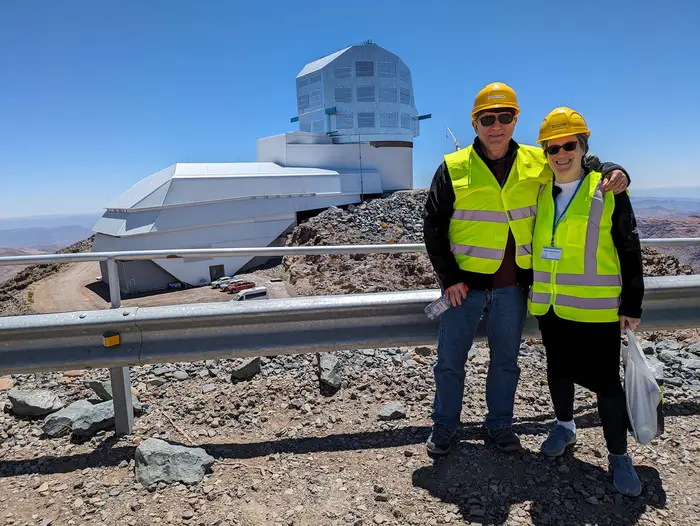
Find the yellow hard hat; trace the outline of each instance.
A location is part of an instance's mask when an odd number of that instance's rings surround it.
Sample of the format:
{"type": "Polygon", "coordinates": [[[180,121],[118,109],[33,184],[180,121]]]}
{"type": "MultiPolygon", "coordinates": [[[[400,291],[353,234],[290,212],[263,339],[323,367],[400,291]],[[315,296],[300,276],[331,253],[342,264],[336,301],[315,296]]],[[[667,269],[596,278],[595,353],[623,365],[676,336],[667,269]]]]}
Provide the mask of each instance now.
{"type": "Polygon", "coordinates": [[[475,120],[476,114],[481,111],[490,109],[501,108],[511,108],[515,110],[515,116],[519,114],[519,107],[515,91],[509,86],[504,83],[499,82],[495,82],[489,84],[477,93],[474,102],[474,106],[471,114],[472,120],[475,120]]]}
{"type": "Polygon", "coordinates": [[[558,107],[553,110],[546,116],[541,125],[537,142],[541,145],[546,141],[571,135],[583,134],[589,138],[590,132],[584,119],[581,114],[570,108],[566,107],[558,107]]]}

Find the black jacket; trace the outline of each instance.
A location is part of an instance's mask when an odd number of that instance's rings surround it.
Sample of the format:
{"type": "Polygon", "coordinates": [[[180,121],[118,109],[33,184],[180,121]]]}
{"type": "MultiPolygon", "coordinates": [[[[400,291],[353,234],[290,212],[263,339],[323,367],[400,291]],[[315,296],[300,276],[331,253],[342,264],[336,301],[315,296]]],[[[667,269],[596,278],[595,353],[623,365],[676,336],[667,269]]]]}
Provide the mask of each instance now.
{"type": "MultiPolygon", "coordinates": [[[[463,281],[471,290],[488,290],[492,288],[492,275],[465,271],[460,269],[451,251],[448,236],[449,225],[454,209],[455,196],[447,165],[443,162],[438,168],[433,178],[423,213],[424,225],[423,230],[426,249],[441,286],[446,288],[463,281]]],[[[595,155],[587,154],[584,159],[585,168],[607,174],[616,169],[624,171],[622,167],[613,163],[602,163],[595,155]]],[[[504,160],[506,160],[508,174],[516,157],[519,145],[512,139],[504,160]]],[[[517,282],[524,287],[532,284],[532,271],[517,268],[517,282]]],[[[475,137],[474,150],[491,169],[495,162],[487,158],[483,151],[479,139],[475,137]]],[[[627,224],[634,223],[634,217],[619,220],[627,224]]],[[[636,225],[632,229],[636,232],[636,225]]]]}

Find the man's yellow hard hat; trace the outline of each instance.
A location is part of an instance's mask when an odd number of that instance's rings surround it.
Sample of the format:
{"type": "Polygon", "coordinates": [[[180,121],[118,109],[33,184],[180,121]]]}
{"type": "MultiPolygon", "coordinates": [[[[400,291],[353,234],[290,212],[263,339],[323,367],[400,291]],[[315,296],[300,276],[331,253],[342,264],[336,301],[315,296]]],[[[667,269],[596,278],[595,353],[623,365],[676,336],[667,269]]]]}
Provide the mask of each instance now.
{"type": "Polygon", "coordinates": [[[544,119],[541,125],[537,142],[541,145],[546,141],[571,135],[583,134],[587,137],[590,137],[590,132],[584,119],[581,114],[570,108],[566,107],[558,107],[551,111],[544,119]]]}
{"type": "Polygon", "coordinates": [[[474,102],[474,106],[471,114],[472,120],[475,120],[477,113],[484,110],[500,108],[511,108],[515,110],[515,116],[519,114],[519,107],[515,91],[511,87],[504,83],[499,82],[495,82],[487,85],[477,93],[474,102]]]}

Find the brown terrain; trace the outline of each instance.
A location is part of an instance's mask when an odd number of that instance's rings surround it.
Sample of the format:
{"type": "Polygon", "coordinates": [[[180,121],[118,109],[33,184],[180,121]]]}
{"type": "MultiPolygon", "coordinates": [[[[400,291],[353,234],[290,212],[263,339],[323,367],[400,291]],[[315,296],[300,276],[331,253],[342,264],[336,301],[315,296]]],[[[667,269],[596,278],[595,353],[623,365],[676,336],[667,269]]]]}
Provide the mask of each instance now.
{"type": "MultiPolygon", "coordinates": [[[[700,217],[668,218],[646,217],[638,217],[638,227],[641,237],[646,238],[696,237],[700,237],[700,217]]],[[[664,247],[658,249],[668,254],[675,256],[683,263],[691,266],[695,273],[700,273],[700,246],[695,247],[664,247]]]]}
{"type": "MultiPolygon", "coordinates": [[[[0,257],[9,257],[46,254],[46,252],[34,249],[18,248],[0,248],[0,257]]],[[[27,266],[0,266],[0,284],[2,284],[15,276],[27,266]]]]}
{"type": "MultiPolygon", "coordinates": [[[[261,358],[259,368],[243,380],[236,372],[240,364],[236,359],[137,367],[131,370],[132,389],[146,409],[136,419],[134,435],[117,440],[110,428],[85,439],[72,434],[52,439],[42,432],[42,418],[17,417],[5,393],[0,397],[6,408],[0,416],[0,489],[7,497],[0,501],[0,523],[16,525],[125,525],[180,524],[209,526],[394,525],[480,524],[517,525],[700,525],[700,367],[700,334],[697,329],[664,333],[639,333],[646,353],[665,364],[665,433],[644,447],[630,438],[630,450],[645,488],[638,498],[621,497],[610,483],[605,448],[594,396],[583,388],[576,391],[577,446],[558,460],[549,460],[537,452],[554,418],[546,384],[544,351],[539,340],[524,341],[521,347],[521,378],[516,401],[516,427],[525,448],[516,454],[500,454],[486,442],[481,424],[486,410],[484,388],[489,360],[487,345],[478,342],[468,361],[461,432],[456,450],[445,459],[432,459],[425,454],[434,389],[432,366],[436,358],[436,346],[353,350],[340,353],[261,358]],[[203,449],[214,458],[214,465],[199,483],[142,485],[136,477],[136,448],[148,437],[203,449]],[[337,360],[338,386],[332,387],[318,360],[337,360]]],[[[437,287],[425,254],[383,255],[285,258],[281,267],[251,273],[255,281],[272,287],[272,296],[349,293],[437,287]]],[[[296,228],[288,244],[404,243],[420,241],[421,192],[403,192],[344,211],[332,208],[296,228]]],[[[94,282],[98,267],[77,263],[64,269],[30,268],[0,287],[0,314],[109,308],[106,284],[94,282]]],[[[0,377],[0,388],[42,389],[59,396],[64,406],[78,400],[97,400],[87,381],[109,379],[105,370],[0,377]]],[[[231,297],[206,287],[123,300],[125,306],[224,301],[231,297]]],[[[645,275],[689,274],[691,269],[662,252],[644,249],[645,275]]],[[[66,250],[86,251],[90,241],[66,250]]]]}

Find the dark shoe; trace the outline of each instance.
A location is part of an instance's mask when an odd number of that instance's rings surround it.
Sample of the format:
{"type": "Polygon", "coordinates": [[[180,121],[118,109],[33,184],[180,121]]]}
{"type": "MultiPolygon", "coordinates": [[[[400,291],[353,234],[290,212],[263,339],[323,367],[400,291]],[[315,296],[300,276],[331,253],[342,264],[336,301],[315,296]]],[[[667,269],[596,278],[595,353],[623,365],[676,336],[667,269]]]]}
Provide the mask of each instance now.
{"type": "Polygon", "coordinates": [[[550,431],[548,436],[541,446],[541,451],[545,456],[552,457],[557,457],[562,455],[568,446],[576,443],[576,434],[565,427],[561,425],[555,425],[550,431]]]}
{"type": "Polygon", "coordinates": [[[495,444],[498,449],[503,452],[510,452],[518,450],[522,447],[519,439],[510,426],[506,428],[492,429],[488,429],[488,436],[495,444]]]}
{"type": "Polygon", "coordinates": [[[621,455],[616,455],[608,454],[609,468],[613,476],[613,486],[622,494],[628,496],[635,497],[641,494],[642,488],[640,480],[633,466],[631,457],[627,454],[621,455]]]}
{"type": "Polygon", "coordinates": [[[444,425],[440,424],[434,424],[432,431],[426,443],[428,452],[435,455],[445,455],[449,453],[453,444],[457,433],[456,429],[451,429],[444,425]]]}

